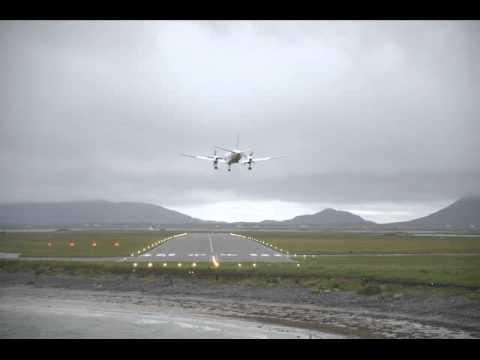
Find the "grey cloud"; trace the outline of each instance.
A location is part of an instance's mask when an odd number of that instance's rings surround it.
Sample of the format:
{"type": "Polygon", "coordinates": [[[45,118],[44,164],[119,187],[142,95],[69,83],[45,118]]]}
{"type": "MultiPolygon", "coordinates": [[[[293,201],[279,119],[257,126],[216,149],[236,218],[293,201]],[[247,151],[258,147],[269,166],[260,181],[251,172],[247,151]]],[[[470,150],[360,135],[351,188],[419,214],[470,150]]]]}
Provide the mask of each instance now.
{"type": "Polygon", "coordinates": [[[230,199],[253,199],[310,202],[321,201],[357,203],[400,201],[438,201],[480,191],[480,106],[477,99],[480,92],[480,22],[469,22],[197,22],[5,22],[0,22],[0,172],[0,201],[104,198],[152,201],[161,204],[200,203],[230,199]],[[259,164],[250,174],[243,168],[235,168],[231,174],[213,171],[211,164],[180,157],[180,152],[211,153],[214,145],[234,146],[236,133],[240,133],[241,147],[252,147],[258,155],[288,155],[285,159],[259,164]]]}

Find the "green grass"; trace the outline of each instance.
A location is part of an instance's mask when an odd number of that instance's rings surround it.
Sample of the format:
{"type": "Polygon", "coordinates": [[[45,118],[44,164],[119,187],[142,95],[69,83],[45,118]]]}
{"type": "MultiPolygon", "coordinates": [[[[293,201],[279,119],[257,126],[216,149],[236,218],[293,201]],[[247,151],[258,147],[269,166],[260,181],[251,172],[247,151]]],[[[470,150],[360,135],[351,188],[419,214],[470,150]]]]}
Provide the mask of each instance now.
{"type": "Polygon", "coordinates": [[[457,237],[425,236],[417,236],[406,234],[381,234],[321,232],[315,233],[291,232],[258,232],[254,233],[250,232],[245,234],[268,243],[291,253],[312,254],[338,254],[383,253],[480,253],[480,236],[473,238],[457,237]]]}
{"type": "Polygon", "coordinates": [[[67,257],[74,256],[91,257],[128,256],[132,253],[144,248],[148,245],[163,239],[173,234],[165,232],[131,231],[73,231],[65,232],[61,231],[59,232],[0,232],[0,252],[4,252],[19,253],[23,256],[38,256],[67,257]],[[76,244],[73,247],[69,246],[71,240],[76,244]],[[95,241],[96,247],[91,245],[95,241]],[[113,245],[118,242],[118,246],[113,245]]]}
{"type": "Polygon", "coordinates": [[[192,267],[192,262],[182,262],[182,267],[178,267],[176,262],[167,262],[168,266],[163,268],[163,262],[154,262],[150,269],[147,262],[138,262],[134,269],[132,262],[99,262],[95,263],[54,261],[32,261],[6,260],[0,261],[0,269],[7,271],[33,270],[37,275],[77,275],[95,278],[107,274],[135,276],[142,281],[151,281],[163,276],[185,277],[202,279],[217,284],[227,283],[259,286],[267,288],[280,286],[309,288],[314,292],[350,290],[366,296],[380,294],[393,297],[399,294],[426,295],[466,295],[480,300],[480,256],[388,256],[384,257],[370,256],[360,257],[354,256],[299,259],[300,268],[294,263],[257,263],[255,268],[252,263],[243,263],[240,269],[237,263],[222,263],[216,270],[211,263],[198,262],[196,267],[192,267]]]}
{"type": "Polygon", "coordinates": [[[365,281],[374,281],[390,283],[409,284],[438,285],[453,286],[480,287],[480,256],[420,256],[371,256],[357,257],[353,256],[308,258],[301,261],[300,272],[306,275],[314,275],[331,278],[340,277],[365,281]]]}
{"type": "MultiPolygon", "coordinates": [[[[402,293],[443,295],[457,293],[480,298],[480,255],[464,256],[460,255],[352,256],[348,254],[383,253],[480,253],[480,239],[455,237],[419,237],[403,234],[396,235],[336,233],[258,233],[252,235],[293,253],[325,254],[340,253],[346,256],[334,257],[296,257],[300,267],[293,263],[269,263],[257,262],[255,269],[252,262],[243,263],[240,269],[237,263],[222,263],[216,270],[211,263],[198,262],[196,268],[192,267],[192,262],[183,262],[181,267],[170,261],[165,269],[162,262],[154,262],[150,269],[147,262],[138,262],[136,269],[131,262],[103,262],[25,261],[8,260],[0,261],[0,268],[6,271],[14,271],[30,269],[40,274],[69,274],[87,276],[95,276],[112,273],[151,279],[162,275],[188,277],[192,276],[216,283],[232,283],[266,287],[287,286],[309,288],[318,293],[325,291],[353,290],[366,296],[380,294],[393,296],[402,293]]],[[[18,252],[28,256],[127,256],[132,252],[170,235],[166,233],[141,231],[87,231],[81,232],[29,233],[0,233],[0,252],[18,252]],[[77,245],[71,249],[68,245],[69,240],[74,240],[77,245]],[[112,241],[119,241],[120,247],[112,247],[112,241]],[[92,240],[97,240],[97,248],[91,248],[92,240]],[[47,246],[48,241],[52,241],[52,247],[47,246]]]]}

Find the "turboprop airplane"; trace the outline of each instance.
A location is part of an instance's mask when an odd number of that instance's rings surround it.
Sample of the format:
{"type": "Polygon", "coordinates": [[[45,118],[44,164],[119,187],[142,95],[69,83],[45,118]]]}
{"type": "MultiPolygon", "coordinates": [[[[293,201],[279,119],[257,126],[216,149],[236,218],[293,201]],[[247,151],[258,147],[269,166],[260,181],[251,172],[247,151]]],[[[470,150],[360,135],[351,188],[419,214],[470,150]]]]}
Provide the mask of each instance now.
{"type": "Polygon", "coordinates": [[[218,163],[223,163],[228,165],[228,171],[231,171],[231,164],[237,164],[248,165],[248,170],[252,170],[253,164],[257,162],[269,160],[282,157],[282,156],[271,157],[267,157],[253,158],[253,151],[249,150],[239,150],[239,139],[237,136],[237,142],[236,149],[227,149],[222,147],[216,146],[214,152],[213,156],[205,155],[200,155],[180,154],[183,156],[204,160],[211,161],[213,162],[213,168],[218,171],[218,163]],[[222,156],[217,155],[217,149],[227,152],[222,156]]]}

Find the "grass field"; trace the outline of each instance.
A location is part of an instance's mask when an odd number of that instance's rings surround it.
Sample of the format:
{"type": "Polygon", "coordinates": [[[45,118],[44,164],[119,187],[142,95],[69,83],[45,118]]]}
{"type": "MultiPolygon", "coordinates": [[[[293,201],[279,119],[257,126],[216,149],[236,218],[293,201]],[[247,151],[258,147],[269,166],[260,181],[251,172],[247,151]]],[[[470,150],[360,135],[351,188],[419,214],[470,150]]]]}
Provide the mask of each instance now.
{"type": "Polygon", "coordinates": [[[129,256],[132,252],[136,252],[153,243],[161,240],[171,235],[171,233],[157,231],[153,232],[145,231],[72,231],[66,232],[61,231],[57,232],[0,232],[0,252],[4,252],[19,253],[23,256],[57,256],[61,257],[80,256],[92,257],[129,256]],[[69,245],[73,242],[74,246],[69,245]],[[94,242],[96,246],[92,246],[94,242]]]}
{"type": "Polygon", "coordinates": [[[257,263],[255,268],[252,263],[242,263],[241,268],[235,263],[222,263],[219,268],[214,268],[211,263],[199,263],[183,262],[180,268],[177,263],[169,262],[165,268],[161,262],[154,262],[150,268],[146,262],[139,262],[136,266],[130,262],[106,262],[96,263],[53,261],[30,261],[8,260],[0,261],[0,269],[7,272],[23,270],[32,270],[38,275],[75,275],[96,278],[109,274],[137,277],[139,281],[152,281],[163,276],[183,277],[203,279],[215,283],[227,283],[266,287],[284,286],[309,288],[315,292],[349,290],[368,295],[381,294],[391,296],[400,294],[445,296],[446,295],[464,295],[480,301],[480,256],[463,256],[459,255],[439,256],[407,256],[402,257],[388,256],[384,257],[372,256],[360,257],[356,256],[330,257],[299,259],[300,267],[295,263],[257,263]]]}
{"type": "Polygon", "coordinates": [[[251,232],[242,234],[250,236],[291,253],[312,254],[323,254],[396,253],[480,253],[480,236],[476,237],[472,237],[450,236],[446,237],[436,236],[417,236],[406,234],[381,234],[321,232],[317,233],[289,232],[251,232]]]}
{"type": "MultiPolygon", "coordinates": [[[[345,254],[344,256],[295,258],[298,263],[265,263],[243,263],[240,268],[237,263],[223,263],[216,270],[211,263],[197,263],[194,268],[192,262],[184,262],[180,268],[177,263],[169,262],[165,268],[162,262],[155,262],[148,268],[148,262],[140,262],[134,267],[132,262],[116,262],[86,263],[57,261],[24,261],[8,260],[0,261],[0,269],[11,271],[30,269],[39,274],[68,274],[94,277],[103,274],[119,274],[127,276],[136,276],[140,279],[153,279],[159,276],[197,277],[212,281],[260,286],[285,286],[306,287],[318,292],[326,291],[353,290],[366,294],[427,293],[449,294],[457,293],[480,298],[480,255],[463,256],[454,253],[480,253],[480,238],[442,237],[418,237],[406,235],[379,235],[340,233],[258,233],[248,234],[286,251],[310,254],[345,254]],[[413,253],[403,256],[349,256],[350,254],[387,253],[413,253]],[[434,256],[427,253],[453,253],[450,255],[434,256]],[[416,253],[426,253],[426,255],[412,255],[416,253]]],[[[29,233],[0,233],[0,252],[17,252],[27,256],[125,256],[170,235],[164,232],[128,231],[29,233]],[[75,247],[68,246],[71,240],[75,241],[75,247]],[[111,242],[118,242],[120,246],[113,246],[111,242]],[[97,247],[90,246],[95,239],[97,247]]]]}

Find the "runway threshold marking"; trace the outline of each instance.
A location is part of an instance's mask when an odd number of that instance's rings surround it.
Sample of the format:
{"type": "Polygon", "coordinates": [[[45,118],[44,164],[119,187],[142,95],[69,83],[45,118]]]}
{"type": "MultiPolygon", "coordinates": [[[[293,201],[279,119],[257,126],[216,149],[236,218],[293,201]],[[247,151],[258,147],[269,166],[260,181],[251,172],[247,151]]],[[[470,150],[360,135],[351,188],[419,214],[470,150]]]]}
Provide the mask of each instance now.
{"type": "Polygon", "coordinates": [[[218,261],[217,261],[215,256],[212,256],[212,262],[216,268],[217,266],[218,268],[219,264],[218,261]]]}

